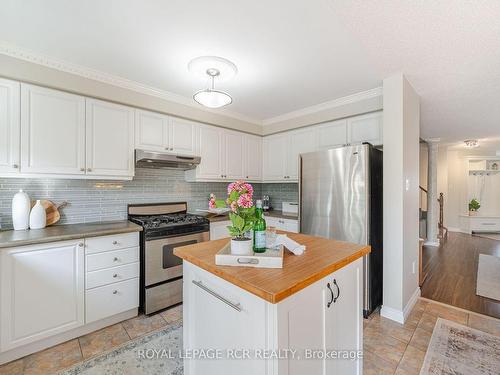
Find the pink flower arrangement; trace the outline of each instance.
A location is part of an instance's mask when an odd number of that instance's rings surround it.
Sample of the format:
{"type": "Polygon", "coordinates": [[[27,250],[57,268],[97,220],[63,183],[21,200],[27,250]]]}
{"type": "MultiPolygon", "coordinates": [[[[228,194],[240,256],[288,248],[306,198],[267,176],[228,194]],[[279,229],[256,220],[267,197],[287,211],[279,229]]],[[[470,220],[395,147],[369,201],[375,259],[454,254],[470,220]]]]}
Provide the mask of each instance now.
{"type": "Polygon", "coordinates": [[[228,197],[226,202],[231,209],[230,218],[233,225],[228,227],[231,235],[237,238],[245,238],[245,234],[252,229],[255,218],[255,208],[253,202],[253,194],[254,190],[252,185],[242,180],[237,181],[229,184],[227,189],[228,197]]]}

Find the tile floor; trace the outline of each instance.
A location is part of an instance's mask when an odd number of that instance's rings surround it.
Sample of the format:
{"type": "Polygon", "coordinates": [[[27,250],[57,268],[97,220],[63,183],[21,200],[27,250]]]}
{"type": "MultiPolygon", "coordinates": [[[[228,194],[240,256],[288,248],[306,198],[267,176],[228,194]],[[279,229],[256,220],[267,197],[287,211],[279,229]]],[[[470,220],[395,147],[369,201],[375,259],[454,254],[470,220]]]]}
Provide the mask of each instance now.
{"type": "MultiPolygon", "coordinates": [[[[419,374],[435,323],[438,317],[454,321],[493,334],[500,336],[500,320],[484,316],[426,300],[421,298],[413,309],[406,323],[402,325],[382,317],[378,313],[374,313],[369,320],[364,320],[364,375],[404,375],[419,374]]],[[[53,374],[62,369],[109,350],[130,340],[182,319],[182,306],[177,306],[159,314],[148,317],[143,315],[89,334],[12,362],[0,367],[0,375],[42,374],[44,375],[53,374]]]]}
{"type": "Polygon", "coordinates": [[[179,305],[155,315],[149,317],[142,315],[120,323],[113,325],[47,349],[1,366],[0,367],[0,375],[50,375],[55,374],[59,371],[94,356],[98,355],[126,342],[168,325],[181,319],[182,317],[182,305],[179,305]]]}
{"type": "Polygon", "coordinates": [[[432,333],[433,329],[438,317],[457,322],[485,332],[500,336],[500,319],[493,318],[424,299],[419,299],[409,316],[407,322],[403,325],[382,317],[377,313],[372,314],[369,320],[364,320],[364,375],[406,375],[419,374],[432,333]]]}

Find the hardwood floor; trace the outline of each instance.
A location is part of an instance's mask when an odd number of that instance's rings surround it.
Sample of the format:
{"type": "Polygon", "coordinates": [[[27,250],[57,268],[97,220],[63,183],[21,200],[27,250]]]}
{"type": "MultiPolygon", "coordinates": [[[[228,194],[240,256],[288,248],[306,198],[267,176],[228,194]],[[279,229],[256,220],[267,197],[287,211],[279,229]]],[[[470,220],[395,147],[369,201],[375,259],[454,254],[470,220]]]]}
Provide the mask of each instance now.
{"type": "Polygon", "coordinates": [[[500,256],[500,241],[458,233],[450,232],[447,240],[438,247],[430,247],[424,246],[423,257],[423,269],[427,276],[421,288],[421,295],[426,298],[475,312],[495,317],[500,319],[500,302],[476,295],[476,280],[479,254],[486,254],[500,256]]]}

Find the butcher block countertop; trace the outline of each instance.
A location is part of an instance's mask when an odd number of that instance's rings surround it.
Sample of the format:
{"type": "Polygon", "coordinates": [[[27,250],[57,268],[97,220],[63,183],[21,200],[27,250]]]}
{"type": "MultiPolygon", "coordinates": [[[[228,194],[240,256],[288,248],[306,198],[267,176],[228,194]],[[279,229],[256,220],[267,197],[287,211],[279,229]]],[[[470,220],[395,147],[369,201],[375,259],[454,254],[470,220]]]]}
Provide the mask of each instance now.
{"type": "Polygon", "coordinates": [[[371,248],[367,246],[332,240],[297,233],[279,232],[284,234],[307,247],[303,255],[297,256],[286,250],[282,269],[222,266],[216,266],[215,261],[215,255],[229,239],[223,239],[199,243],[176,248],[173,250],[175,255],[271,303],[277,303],[354,261],[370,252],[371,248]]]}
{"type": "Polygon", "coordinates": [[[0,231],[0,248],[7,248],[11,247],[37,244],[75,239],[92,237],[141,231],[142,227],[126,220],[121,221],[99,222],[93,223],[71,224],[49,226],[43,229],[15,230],[0,231]]]}

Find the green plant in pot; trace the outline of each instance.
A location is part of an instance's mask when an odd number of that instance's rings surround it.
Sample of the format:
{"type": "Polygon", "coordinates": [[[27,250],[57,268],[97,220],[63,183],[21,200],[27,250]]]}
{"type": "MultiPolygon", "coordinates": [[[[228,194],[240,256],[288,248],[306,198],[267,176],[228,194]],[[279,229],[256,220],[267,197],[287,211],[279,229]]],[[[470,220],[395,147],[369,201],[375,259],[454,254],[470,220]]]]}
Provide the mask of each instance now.
{"type": "Polygon", "coordinates": [[[473,198],[469,203],[469,215],[472,216],[477,215],[477,212],[481,206],[479,202],[476,198],[473,198]]]}
{"type": "Polygon", "coordinates": [[[232,210],[229,215],[232,225],[227,227],[232,238],[231,243],[231,253],[237,255],[249,255],[253,254],[253,242],[250,234],[255,220],[255,208],[253,202],[253,188],[251,184],[241,180],[232,183],[228,185],[228,194],[227,203],[232,210]]]}

